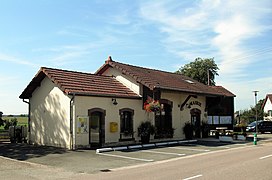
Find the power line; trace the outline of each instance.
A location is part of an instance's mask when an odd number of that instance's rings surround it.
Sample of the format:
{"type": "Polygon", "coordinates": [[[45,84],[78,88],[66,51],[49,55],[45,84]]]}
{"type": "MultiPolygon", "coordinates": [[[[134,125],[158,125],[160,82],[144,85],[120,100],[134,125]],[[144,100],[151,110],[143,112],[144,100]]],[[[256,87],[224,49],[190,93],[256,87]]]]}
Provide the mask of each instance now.
{"type": "Polygon", "coordinates": [[[235,56],[229,58],[229,59],[233,59],[233,60],[222,62],[220,65],[228,64],[232,62],[234,62],[238,60],[243,61],[243,60],[247,60],[248,58],[253,57],[257,55],[263,54],[265,53],[272,52],[272,47],[268,47],[270,48],[257,49],[259,50],[254,51],[251,53],[247,55],[241,56],[243,54],[235,56]]]}

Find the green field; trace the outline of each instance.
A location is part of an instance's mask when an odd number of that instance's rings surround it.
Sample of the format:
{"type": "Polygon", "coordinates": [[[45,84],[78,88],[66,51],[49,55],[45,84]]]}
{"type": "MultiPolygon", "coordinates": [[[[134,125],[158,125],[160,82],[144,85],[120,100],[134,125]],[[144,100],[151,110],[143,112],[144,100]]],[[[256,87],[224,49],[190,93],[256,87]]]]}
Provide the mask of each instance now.
{"type": "MultiPolygon", "coordinates": [[[[7,117],[2,117],[3,120],[10,120],[16,118],[18,122],[17,125],[20,126],[27,126],[28,124],[28,117],[23,117],[19,116],[9,117],[5,116],[7,117]]],[[[1,125],[0,130],[3,130],[4,128],[4,126],[2,126],[1,125]]]]}

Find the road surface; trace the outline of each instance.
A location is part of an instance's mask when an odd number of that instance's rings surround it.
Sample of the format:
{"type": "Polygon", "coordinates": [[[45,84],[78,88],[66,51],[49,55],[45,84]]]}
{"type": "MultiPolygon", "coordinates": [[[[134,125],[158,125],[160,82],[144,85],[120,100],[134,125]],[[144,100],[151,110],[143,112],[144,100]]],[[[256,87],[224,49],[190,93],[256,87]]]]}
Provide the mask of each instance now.
{"type": "Polygon", "coordinates": [[[272,143],[267,143],[256,146],[247,146],[219,151],[215,151],[196,155],[151,163],[138,166],[122,168],[103,173],[96,174],[89,176],[83,176],[80,178],[93,179],[116,179],[120,180],[124,179],[131,180],[137,179],[146,180],[154,179],[159,180],[182,179],[186,180],[193,179],[201,180],[204,179],[227,180],[231,179],[262,180],[272,180],[272,143]]]}

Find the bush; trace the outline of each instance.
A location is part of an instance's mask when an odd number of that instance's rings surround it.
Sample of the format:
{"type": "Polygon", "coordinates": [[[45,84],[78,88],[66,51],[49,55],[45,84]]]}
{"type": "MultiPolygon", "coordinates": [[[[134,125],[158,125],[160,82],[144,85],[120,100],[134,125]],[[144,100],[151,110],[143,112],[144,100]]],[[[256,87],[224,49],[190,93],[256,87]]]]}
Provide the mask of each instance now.
{"type": "Polygon", "coordinates": [[[142,137],[141,138],[141,142],[144,144],[145,144],[149,143],[150,139],[150,135],[153,135],[155,132],[155,126],[152,125],[151,122],[147,121],[143,122],[142,122],[138,128],[138,136],[142,137]]]}
{"type": "Polygon", "coordinates": [[[191,123],[187,122],[186,122],[183,128],[183,133],[185,134],[185,138],[188,139],[193,139],[193,133],[194,127],[191,123]]]}
{"type": "Polygon", "coordinates": [[[143,122],[139,125],[138,130],[138,136],[144,136],[153,135],[155,132],[155,127],[150,123],[152,122],[146,121],[144,122],[143,122]]]}
{"type": "Polygon", "coordinates": [[[17,118],[13,118],[10,120],[6,120],[5,123],[4,129],[7,130],[8,130],[10,126],[16,126],[18,122],[17,118]]]}
{"type": "Polygon", "coordinates": [[[207,138],[209,136],[210,126],[207,122],[202,121],[201,129],[202,131],[202,136],[203,138],[207,138]]]}

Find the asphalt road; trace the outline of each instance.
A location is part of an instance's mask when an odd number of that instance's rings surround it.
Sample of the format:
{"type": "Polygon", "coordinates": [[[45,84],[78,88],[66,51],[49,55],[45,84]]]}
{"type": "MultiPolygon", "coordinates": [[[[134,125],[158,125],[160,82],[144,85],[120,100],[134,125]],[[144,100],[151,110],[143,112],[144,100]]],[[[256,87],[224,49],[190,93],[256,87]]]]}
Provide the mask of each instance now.
{"type": "Polygon", "coordinates": [[[117,180],[128,179],[132,180],[135,179],[154,179],[158,180],[183,179],[189,180],[190,179],[214,179],[227,180],[231,179],[262,180],[272,180],[272,143],[267,143],[256,146],[247,146],[236,148],[210,152],[172,159],[164,161],[160,161],[137,166],[117,169],[108,172],[85,176],[81,176],[82,179],[119,179],[117,180]]]}
{"type": "Polygon", "coordinates": [[[272,179],[272,143],[271,139],[266,139],[269,140],[254,146],[252,142],[244,143],[235,143],[227,144],[216,142],[199,142],[195,144],[186,144],[169,147],[162,147],[151,149],[143,149],[128,151],[117,151],[98,154],[91,150],[67,151],[63,149],[50,147],[41,147],[29,146],[22,144],[0,144],[0,179],[97,179],[177,179],[252,179],[272,179]]]}

